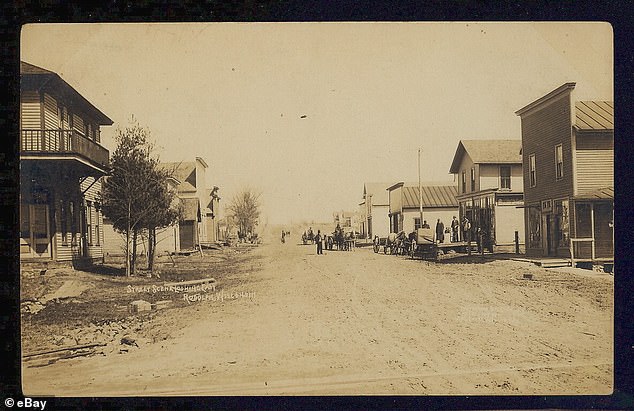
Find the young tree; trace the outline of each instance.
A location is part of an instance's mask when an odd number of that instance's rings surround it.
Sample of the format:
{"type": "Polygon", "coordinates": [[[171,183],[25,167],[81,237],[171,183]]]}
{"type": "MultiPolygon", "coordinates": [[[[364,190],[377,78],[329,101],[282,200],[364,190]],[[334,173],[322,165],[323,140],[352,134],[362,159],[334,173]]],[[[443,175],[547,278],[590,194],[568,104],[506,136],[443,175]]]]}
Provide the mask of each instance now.
{"type": "Polygon", "coordinates": [[[174,170],[167,170],[156,167],[151,171],[151,175],[148,181],[148,192],[151,193],[151,197],[148,201],[148,206],[154,211],[142,218],[141,225],[147,230],[148,236],[148,271],[153,272],[157,239],[157,229],[165,228],[173,224],[180,219],[182,212],[182,206],[178,203],[175,190],[171,190],[168,185],[169,179],[173,177],[174,170]]]}
{"type": "Polygon", "coordinates": [[[135,265],[137,253],[137,240],[142,230],[151,229],[153,238],[152,254],[154,253],[156,228],[171,224],[179,215],[169,210],[174,194],[168,190],[167,180],[170,176],[169,171],[159,170],[158,165],[158,157],[152,157],[153,147],[151,143],[149,130],[134,122],[123,130],[118,129],[115,139],[118,145],[113,154],[111,160],[112,172],[103,182],[101,195],[104,215],[112,221],[114,229],[125,234],[126,275],[130,276],[135,273],[135,265]]]}
{"type": "Polygon", "coordinates": [[[228,206],[228,214],[234,221],[237,225],[240,234],[244,236],[248,232],[253,233],[258,224],[258,220],[260,215],[260,193],[257,193],[249,188],[242,189],[242,191],[235,195],[228,206]]]}

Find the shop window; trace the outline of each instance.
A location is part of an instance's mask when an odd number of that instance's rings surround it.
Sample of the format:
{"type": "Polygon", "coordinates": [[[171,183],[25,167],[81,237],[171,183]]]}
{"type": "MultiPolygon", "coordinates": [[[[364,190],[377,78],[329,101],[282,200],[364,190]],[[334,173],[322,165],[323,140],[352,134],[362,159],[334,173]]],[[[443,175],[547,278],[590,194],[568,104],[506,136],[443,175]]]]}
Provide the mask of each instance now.
{"type": "Polygon", "coordinates": [[[569,218],[569,204],[568,200],[562,200],[560,201],[555,201],[555,209],[556,215],[559,221],[559,233],[558,238],[559,242],[558,247],[569,247],[570,241],[569,218]]]}
{"type": "Polygon", "coordinates": [[[530,207],[528,212],[529,232],[529,248],[541,248],[541,213],[538,208],[530,207]]]}

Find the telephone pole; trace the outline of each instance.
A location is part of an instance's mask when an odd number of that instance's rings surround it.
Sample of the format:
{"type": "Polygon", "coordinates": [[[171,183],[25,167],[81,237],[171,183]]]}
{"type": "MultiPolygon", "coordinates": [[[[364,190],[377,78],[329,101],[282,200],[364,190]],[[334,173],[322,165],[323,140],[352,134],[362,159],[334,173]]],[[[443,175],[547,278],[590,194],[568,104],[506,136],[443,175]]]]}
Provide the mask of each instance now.
{"type": "Polygon", "coordinates": [[[422,227],[423,223],[423,213],[422,196],[421,175],[421,148],[418,148],[418,177],[419,199],[420,222],[419,227],[422,227]]]}

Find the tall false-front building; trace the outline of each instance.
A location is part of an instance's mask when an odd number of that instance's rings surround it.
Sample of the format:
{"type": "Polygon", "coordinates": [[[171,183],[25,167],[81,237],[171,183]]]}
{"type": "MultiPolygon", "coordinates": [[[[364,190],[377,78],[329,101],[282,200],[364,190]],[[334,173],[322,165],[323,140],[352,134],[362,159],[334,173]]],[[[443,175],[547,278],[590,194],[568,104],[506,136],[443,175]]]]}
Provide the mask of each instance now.
{"type": "Polygon", "coordinates": [[[574,96],[575,83],[566,83],[515,112],[521,118],[526,232],[526,251],[528,256],[556,256],[569,258],[572,250],[577,261],[581,260],[596,262],[613,260],[614,136],[613,101],[577,101],[574,96]]]}
{"type": "Polygon", "coordinates": [[[55,73],[21,61],[20,126],[20,261],[66,261],[76,263],[97,262],[103,260],[103,220],[97,194],[100,189],[102,177],[109,171],[109,151],[100,144],[100,126],[112,125],[112,120],[55,73]]]}

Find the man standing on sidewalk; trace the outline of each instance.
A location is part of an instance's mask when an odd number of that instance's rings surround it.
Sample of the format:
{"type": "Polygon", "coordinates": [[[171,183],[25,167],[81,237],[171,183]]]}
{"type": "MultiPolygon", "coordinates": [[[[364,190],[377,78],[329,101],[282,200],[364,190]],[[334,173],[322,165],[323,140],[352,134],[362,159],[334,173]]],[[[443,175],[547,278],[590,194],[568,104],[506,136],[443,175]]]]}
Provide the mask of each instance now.
{"type": "Polygon", "coordinates": [[[317,254],[323,254],[322,243],[322,238],[320,232],[320,230],[318,230],[317,234],[315,237],[315,241],[317,245],[317,254]]]}

